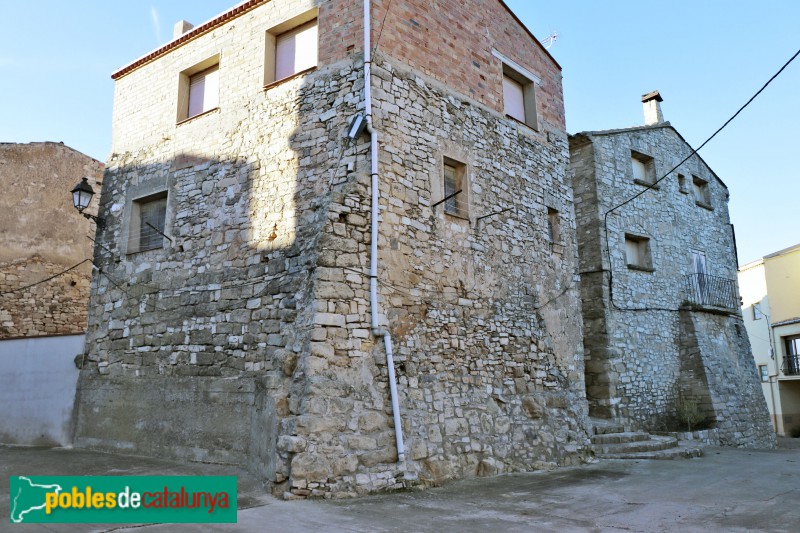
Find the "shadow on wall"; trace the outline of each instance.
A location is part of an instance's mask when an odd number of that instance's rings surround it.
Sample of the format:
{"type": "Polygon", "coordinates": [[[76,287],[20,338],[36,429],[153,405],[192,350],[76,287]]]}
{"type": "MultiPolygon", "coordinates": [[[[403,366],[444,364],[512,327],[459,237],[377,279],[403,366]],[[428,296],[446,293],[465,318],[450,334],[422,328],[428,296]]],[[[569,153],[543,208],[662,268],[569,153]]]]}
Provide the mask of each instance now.
{"type": "Polygon", "coordinates": [[[355,111],[331,114],[332,104],[342,105],[342,94],[356,91],[354,77],[332,89],[328,83],[313,83],[333,76],[322,71],[266,90],[245,109],[235,131],[224,133],[224,146],[203,146],[211,114],[178,126],[176,140],[183,133],[196,135],[197,149],[183,151],[173,157],[159,158],[155,153],[176,153],[169,140],[139,153],[113,154],[109,162],[102,191],[100,214],[107,220],[94,252],[98,270],[93,278],[85,363],[78,386],[75,446],[215,462],[245,464],[271,482],[288,477],[288,452],[279,455],[276,445],[278,434],[293,434],[294,416],[303,410],[304,368],[315,313],[314,298],[315,273],[320,253],[319,241],[329,218],[327,208],[333,183],[347,179],[344,149],[345,116],[355,111]],[[225,158],[202,155],[228,152],[225,158]]]}

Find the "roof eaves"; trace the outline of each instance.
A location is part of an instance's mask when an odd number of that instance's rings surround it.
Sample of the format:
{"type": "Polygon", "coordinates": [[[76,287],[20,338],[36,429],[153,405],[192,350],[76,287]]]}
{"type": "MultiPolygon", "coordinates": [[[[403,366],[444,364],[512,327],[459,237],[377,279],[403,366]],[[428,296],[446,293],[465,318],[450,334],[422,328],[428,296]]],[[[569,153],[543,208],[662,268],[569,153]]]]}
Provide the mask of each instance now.
{"type": "Polygon", "coordinates": [[[774,252],[763,257],[763,259],[767,259],[795,252],[796,251],[800,251],[800,244],[796,244],[787,248],[774,252]]]}
{"type": "Polygon", "coordinates": [[[112,79],[116,80],[136,69],[154,60],[172,50],[179,47],[233,19],[238,17],[265,3],[272,1],[270,0],[245,0],[239,4],[207,21],[149,53],[120,68],[111,75],[112,79]]]}
{"type": "MultiPolygon", "coordinates": [[[[669,128],[677,135],[684,144],[694,151],[693,148],[680,133],[669,121],[664,122],[651,125],[636,126],[632,127],[616,129],[580,132],[574,135],[597,136],[611,135],[664,128],[669,128]]],[[[698,157],[705,166],[724,188],[729,189],[725,183],[702,157],[699,153],[695,152],[694,156],[698,157]]]]}

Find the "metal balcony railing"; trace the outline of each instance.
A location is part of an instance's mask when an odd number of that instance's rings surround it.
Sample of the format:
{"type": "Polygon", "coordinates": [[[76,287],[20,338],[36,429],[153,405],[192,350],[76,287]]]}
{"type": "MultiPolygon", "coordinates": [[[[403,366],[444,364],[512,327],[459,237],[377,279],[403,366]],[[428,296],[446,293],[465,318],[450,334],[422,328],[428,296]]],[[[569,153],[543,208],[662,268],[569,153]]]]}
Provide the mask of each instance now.
{"type": "Polygon", "coordinates": [[[733,310],[739,308],[739,300],[736,283],[736,280],[707,275],[708,274],[692,274],[686,276],[685,288],[687,301],[692,304],[698,305],[718,307],[733,310]]]}
{"type": "Polygon", "coordinates": [[[795,354],[785,356],[781,370],[784,375],[789,376],[796,376],[800,375],[800,355],[795,354]]]}

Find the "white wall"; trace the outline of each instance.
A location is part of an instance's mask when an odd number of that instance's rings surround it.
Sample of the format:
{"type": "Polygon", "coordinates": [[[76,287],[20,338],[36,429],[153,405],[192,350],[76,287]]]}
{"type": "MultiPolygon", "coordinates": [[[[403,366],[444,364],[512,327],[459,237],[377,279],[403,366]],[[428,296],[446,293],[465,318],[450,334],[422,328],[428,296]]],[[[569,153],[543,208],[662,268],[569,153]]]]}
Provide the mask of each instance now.
{"type": "Polygon", "coordinates": [[[73,406],[79,372],[74,363],[75,356],[83,352],[85,336],[81,335],[6,340],[0,341],[0,430],[0,443],[35,445],[67,445],[71,443],[71,430],[73,406]]]}

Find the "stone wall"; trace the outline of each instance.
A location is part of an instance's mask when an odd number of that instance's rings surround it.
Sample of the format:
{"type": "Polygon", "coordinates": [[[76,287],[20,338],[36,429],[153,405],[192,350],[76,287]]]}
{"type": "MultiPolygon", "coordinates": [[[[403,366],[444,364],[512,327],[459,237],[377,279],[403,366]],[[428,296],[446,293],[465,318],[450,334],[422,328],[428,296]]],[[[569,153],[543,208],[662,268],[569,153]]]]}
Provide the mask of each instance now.
{"type": "Polygon", "coordinates": [[[613,418],[636,428],[658,430],[671,429],[682,394],[689,394],[703,406],[720,431],[725,444],[754,446],[771,442],[765,430],[766,410],[761,393],[754,396],[745,393],[757,378],[745,333],[739,333],[741,319],[735,293],[728,309],[710,309],[688,305],[687,276],[693,274],[692,251],[705,253],[708,274],[735,283],[736,263],[732,231],[727,210],[728,190],[700,158],[695,155],[655,187],[609,215],[607,229],[604,224],[604,214],[646,188],[633,180],[631,151],[653,157],[655,179],[661,177],[692,152],[690,147],[667,122],[653,126],[580,134],[571,138],[571,169],[575,182],[582,292],[585,329],[587,395],[593,416],[613,418]],[[625,234],[649,238],[650,268],[630,268],[625,257],[625,234]],[[694,175],[708,184],[709,202],[697,202],[691,188],[694,175]],[[714,377],[725,365],[740,389],[737,394],[714,377]],[[732,340],[727,344],[714,343],[721,336],[732,340]],[[680,319],[683,312],[691,314],[691,320],[680,319]],[[713,318],[721,311],[726,320],[713,318]],[[705,325],[698,330],[693,327],[700,323],[705,325]]]}
{"type": "MultiPolygon", "coordinates": [[[[261,89],[263,53],[257,37],[284,17],[319,4],[320,50],[329,45],[324,19],[353,4],[271,1],[117,79],[114,153],[108,163],[100,210],[108,220],[95,253],[101,270],[93,279],[86,362],[80,380],[77,439],[84,446],[206,460],[227,460],[249,465],[287,497],[335,497],[472,476],[579,463],[588,452],[573,198],[566,172],[568,154],[557,66],[542,72],[539,132],[506,117],[497,109],[453,91],[448,76],[428,77],[388,53],[375,56],[373,83],[375,124],[380,136],[380,321],[393,335],[407,459],[398,464],[383,344],[371,332],[369,300],[370,162],[368,137],[350,141],[345,135],[352,116],[363,108],[363,61],[355,51],[339,62],[326,55],[314,72],[261,89]],[[220,52],[221,108],[176,125],[172,81],[181,68],[220,52]],[[167,195],[166,236],[160,249],[128,254],[132,201],[163,190],[167,195]],[[466,217],[447,216],[440,205],[444,157],[465,164],[466,217]],[[551,243],[547,217],[557,218],[558,236],[551,243]],[[225,417],[198,416],[191,409],[195,404],[202,413],[223,409],[225,417]],[[156,405],[164,405],[169,413],[160,419],[156,405]]],[[[534,43],[527,43],[538,54],[530,69],[547,55],[534,43]]],[[[494,58],[495,82],[500,87],[500,59],[494,58]]],[[[497,1],[498,16],[510,16],[497,1]]]]}
{"type": "MultiPolygon", "coordinates": [[[[94,237],[94,224],[80,216],[73,206],[70,191],[85,176],[96,191],[100,188],[103,164],[61,143],[38,142],[25,144],[0,143],[0,180],[6,192],[0,198],[0,339],[50,335],[82,334],[86,327],[86,310],[91,267],[88,261],[63,275],[59,274],[83,261],[91,259],[93,245],[89,237],[94,237]]],[[[94,213],[95,206],[88,210],[94,213]]]]}
{"type": "Polygon", "coordinates": [[[377,129],[384,133],[381,155],[381,301],[395,345],[401,410],[409,456],[404,469],[398,468],[388,398],[387,376],[382,348],[370,337],[368,309],[368,190],[355,182],[334,193],[318,269],[317,309],[329,313],[315,326],[306,373],[309,383],[308,413],[294,428],[305,436],[304,447],[292,459],[291,491],[301,494],[343,493],[397,487],[417,479],[430,484],[457,477],[575,464],[587,453],[579,307],[575,271],[577,262],[571,189],[565,178],[566,139],[557,130],[539,134],[468,101],[452,98],[445,87],[387,59],[376,61],[377,129]],[[444,156],[466,163],[471,191],[468,220],[445,214],[442,206],[434,207],[444,156]],[[547,206],[560,208],[562,240],[553,247],[547,239],[547,206]],[[331,483],[327,477],[343,465],[350,469],[331,483]],[[476,220],[509,207],[514,210],[476,220]]]}
{"type": "Polygon", "coordinates": [[[38,255],[0,264],[0,339],[9,338],[72,334],[81,334],[86,331],[90,273],[90,264],[84,264],[72,271],[61,274],[68,266],[47,261],[38,255]],[[57,276],[43,283],[38,283],[54,276],[57,276]]]}

